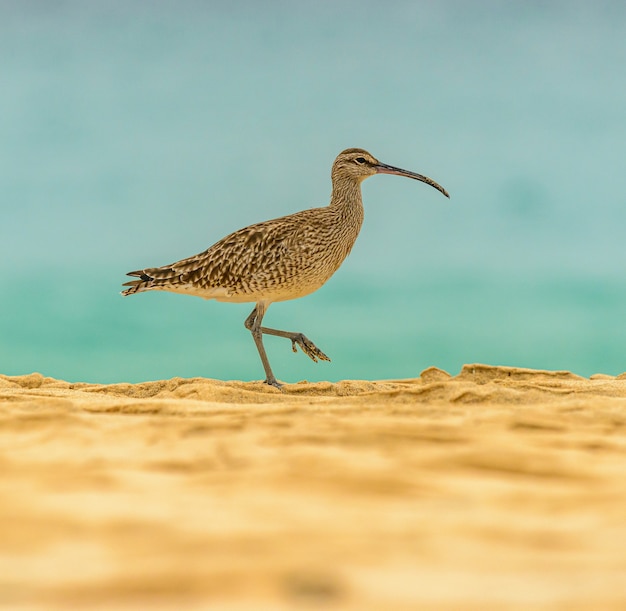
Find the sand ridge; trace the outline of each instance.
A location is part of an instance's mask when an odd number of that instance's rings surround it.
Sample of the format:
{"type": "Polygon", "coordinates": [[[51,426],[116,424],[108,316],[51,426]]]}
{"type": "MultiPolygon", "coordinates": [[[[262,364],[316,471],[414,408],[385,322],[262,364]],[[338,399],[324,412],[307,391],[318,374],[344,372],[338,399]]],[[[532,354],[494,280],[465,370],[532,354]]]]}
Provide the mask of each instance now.
{"type": "Polygon", "coordinates": [[[626,377],[598,375],[588,379],[569,373],[472,364],[454,376],[433,367],[408,380],[322,382],[289,384],[282,392],[258,382],[177,379],[131,384],[70,383],[34,374],[0,379],[0,608],[76,608],[297,609],[534,608],[617,609],[626,606],[626,377]]]}

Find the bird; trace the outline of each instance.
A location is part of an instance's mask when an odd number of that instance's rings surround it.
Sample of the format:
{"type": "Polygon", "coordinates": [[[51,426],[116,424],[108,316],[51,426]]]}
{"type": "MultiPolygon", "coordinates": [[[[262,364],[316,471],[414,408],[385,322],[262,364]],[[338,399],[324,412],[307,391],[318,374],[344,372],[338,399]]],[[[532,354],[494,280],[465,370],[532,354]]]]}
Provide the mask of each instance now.
{"type": "Polygon", "coordinates": [[[420,174],[382,163],[363,148],[347,148],[336,157],[331,169],[332,192],[329,205],[305,210],[245,227],[226,236],[201,253],[168,265],[132,271],[126,274],[136,279],[125,283],[124,296],[156,290],[185,294],[222,302],[256,304],[244,324],[251,333],[263,366],[267,384],[280,389],[283,384],[274,376],[263,342],[263,334],[290,339],[294,353],[297,346],[315,362],[319,360],[330,361],[329,357],[302,333],[264,327],[261,323],[271,303],[301,298],[317,290],[329,280],[350,253],[365,219],[360,185],[366,178],[378,174],[390,174],[411,178],[431,186],[449,198],[448,192],[432,179],[420,174]]]}

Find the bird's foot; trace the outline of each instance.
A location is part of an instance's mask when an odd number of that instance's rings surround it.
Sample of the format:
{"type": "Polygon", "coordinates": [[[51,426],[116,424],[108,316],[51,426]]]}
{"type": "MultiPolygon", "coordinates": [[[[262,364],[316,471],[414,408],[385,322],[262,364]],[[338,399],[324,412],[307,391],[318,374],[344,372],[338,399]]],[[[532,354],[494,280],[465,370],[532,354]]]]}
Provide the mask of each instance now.
{"type": "Polygon", "coordinates": [[[280,390],[282,390],[283,385],[279,382],[273,377],[269,378],[269,376],[265,381],[265,383],[276,388],[280,390]]]}
{"type": "Polygon", "coordinates": [[[310,340],[302,333],[296,333],[291,339],[293,352],[297,352],[296,345],[300,346],[301,350],[315,362],[318,362],[318,358],[320,360],[330,361],[331,359],[324,353],[310,340]]]}

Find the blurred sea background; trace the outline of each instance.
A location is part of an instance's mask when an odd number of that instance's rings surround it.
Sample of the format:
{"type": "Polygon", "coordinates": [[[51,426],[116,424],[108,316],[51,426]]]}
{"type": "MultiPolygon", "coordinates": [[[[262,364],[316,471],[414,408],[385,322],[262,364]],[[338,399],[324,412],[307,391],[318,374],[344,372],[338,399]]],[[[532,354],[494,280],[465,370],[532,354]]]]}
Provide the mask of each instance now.
{"type": "Polygon", "coordinates": [[[377,176],[364,182],[365,224],[349,259],[322,289],[304,299],[272,305],[264,322],[269,326],[304,332],[334,360],[316,365],[283,339],[268,337],[265,344],[279,380],[413,378],[430,365],[456,373],[465,362],[614,374],[626,371],[626,283],[626,2],[512,2],[323,0],[315,2],[89,0],[85,1],[0,1],[0,248],[1,260],[0,373],[16,375],[34,371],[71,381],[114,382],[197,376],[225,379],[263,379],[260,360],[244,321],[252,307],[157,292],[122,298],[119,293],[128,270],[166,264],[202,251],[229,232],[249,224],[329,202],[331,162],[344,147],[365,147],[382,161],[428,175],[450,191],[450,202],[426,185],[398,177],[377,176]]]}

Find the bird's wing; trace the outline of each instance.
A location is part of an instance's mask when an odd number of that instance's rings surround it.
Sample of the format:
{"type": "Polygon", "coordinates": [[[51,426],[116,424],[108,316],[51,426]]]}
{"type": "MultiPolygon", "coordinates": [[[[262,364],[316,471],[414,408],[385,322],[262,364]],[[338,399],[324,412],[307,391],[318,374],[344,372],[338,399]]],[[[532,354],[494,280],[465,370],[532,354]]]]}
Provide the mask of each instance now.
{"type": "Polygon", "coordinates": [[[127,274],[141,279],[130,282],[124,286],[135,286],[139,283],[150,283],[145,288],[165,288],[175,286],[188,286],[201,289],[222,288],[236,290],[247,289],[247,285],[261,283],[272,278],[288,278],[295,273],[296,255],[302,256],[302,249],[298,247],[299,236],[306,228],[310,210],[252,225],[229,234],[201,253],[165,266],[134,271],[127,274]]]}

